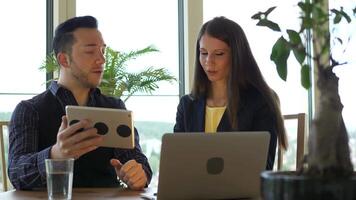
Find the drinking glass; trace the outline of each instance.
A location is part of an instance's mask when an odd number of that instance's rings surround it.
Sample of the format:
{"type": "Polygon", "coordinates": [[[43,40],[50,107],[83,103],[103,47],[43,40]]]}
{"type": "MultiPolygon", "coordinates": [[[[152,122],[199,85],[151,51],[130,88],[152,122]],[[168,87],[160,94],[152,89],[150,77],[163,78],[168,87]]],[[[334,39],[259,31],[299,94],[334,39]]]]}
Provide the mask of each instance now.
{"type": "Polygon", "coordinates": [[[68,159],[46,159],[45,161],[47,180],[48,199],[51,200],[71,200],[72,196],[73,169],[74,161],[73,157],[68,159]]]}

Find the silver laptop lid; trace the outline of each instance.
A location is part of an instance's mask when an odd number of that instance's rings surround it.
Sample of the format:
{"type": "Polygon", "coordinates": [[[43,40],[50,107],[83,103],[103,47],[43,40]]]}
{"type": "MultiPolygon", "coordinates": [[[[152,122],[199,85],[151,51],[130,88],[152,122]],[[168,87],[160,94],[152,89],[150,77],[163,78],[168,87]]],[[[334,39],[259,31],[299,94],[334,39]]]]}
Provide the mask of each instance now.
{"type": "Polygon", "coordinates": [[[197,133],[185,133],[165,134],[162,139],[158,188],[158,199],[213,199],[255,197],[259,196],[260,182],[260,173],[265,169],[267,157],[270,135],[268,132],[220,132],[215,134],[197,133]]]}

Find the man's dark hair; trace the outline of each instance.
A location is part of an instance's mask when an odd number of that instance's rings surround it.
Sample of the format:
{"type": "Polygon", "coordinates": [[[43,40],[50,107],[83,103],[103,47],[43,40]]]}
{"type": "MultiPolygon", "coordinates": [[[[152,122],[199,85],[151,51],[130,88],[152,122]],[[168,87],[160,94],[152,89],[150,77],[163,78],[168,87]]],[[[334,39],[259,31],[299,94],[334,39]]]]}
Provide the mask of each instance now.
{"type": "Polygon", "coordinates": [[[71,53],[71,48],[74,42],[74,38],[73,33],[76,29],[81,28],[98,28],[97,19],[91,16],[79,16],[81,17],[76,17],[69,19],[57,26],[56,30],[55,31],[55,35],[53,41],[53,50],[56,56],[59,52],[62,52],[71,53]]]}

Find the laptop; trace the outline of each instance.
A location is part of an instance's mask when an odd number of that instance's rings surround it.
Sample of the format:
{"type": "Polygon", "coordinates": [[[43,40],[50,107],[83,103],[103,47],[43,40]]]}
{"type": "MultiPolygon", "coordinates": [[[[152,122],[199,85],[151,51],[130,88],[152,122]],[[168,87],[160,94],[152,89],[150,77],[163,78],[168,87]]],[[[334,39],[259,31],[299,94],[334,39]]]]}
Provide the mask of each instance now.
{"type": "Polygon", "coordinates": [[[168,133],[163,135],[162,140],[157,198],[158,200],[175,199],[225,199],[248,198],[255,198],[260,196],[260,173],[265,170],[267,158],[270,136],[269,132],[220,132],[215,134],[197,133],[168,133]]]}

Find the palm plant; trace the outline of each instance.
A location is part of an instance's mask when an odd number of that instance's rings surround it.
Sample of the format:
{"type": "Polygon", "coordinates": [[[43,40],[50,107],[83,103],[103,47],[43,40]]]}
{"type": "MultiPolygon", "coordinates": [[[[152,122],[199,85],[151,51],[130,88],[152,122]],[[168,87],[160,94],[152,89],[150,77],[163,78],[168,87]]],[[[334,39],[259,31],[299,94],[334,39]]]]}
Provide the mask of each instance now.
{"type": "MultiPolygon", "coordinates": [[[[124,102],[128,100],[131,96],[137,92],[151,93],[159,87],[157,83],[161,81],[167,81],[171,83],[177,79],[172,75],[171,75],[167,69],[163,68],[154,69],[154,67],[149,67],[143,71],[136,73],[132,73],[127,71],[126,67],[128,61],[132,60],[144,55],[158,51],[155,47],[149,46],[142,49],[136,50],[131,51],[127,53],[114,50],[107,46],[105,53],[105,57],[106,61],[102,81],[99,87],[102,93],[106,95],[121,98],[119,97],[124,97],[123,100],[124,102]]],[[[53,53],[49,54],[45,61],[39,69],[44,69],[48,72],[53,72],[58,70],[59,66],[53,53]]]]}

